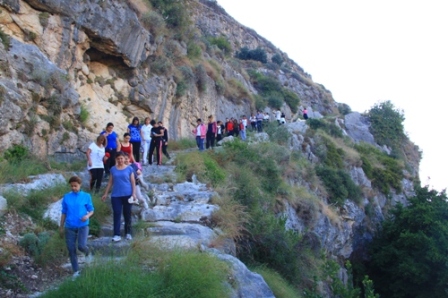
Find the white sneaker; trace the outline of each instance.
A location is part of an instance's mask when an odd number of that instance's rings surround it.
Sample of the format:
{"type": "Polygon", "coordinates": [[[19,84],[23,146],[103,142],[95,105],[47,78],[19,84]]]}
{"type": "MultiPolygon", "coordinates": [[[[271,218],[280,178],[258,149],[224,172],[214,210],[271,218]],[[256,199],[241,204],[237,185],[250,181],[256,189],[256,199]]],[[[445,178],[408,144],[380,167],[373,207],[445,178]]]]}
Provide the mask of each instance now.
{"type": "Polygon", "coordinates": [[[132,235],[131,234],[127,234],[126,237],[127,240],[132,240],[132,235]]]}
{"type": "Polygon", "coordinates": [[[73,280],[74,280],[80,276],[80,271],[77,271],[73,274],[72,279],[73,280]]]}
{"type": "Polygon", "coordinates": [[[91,264],[93,261],[93,256],[94,255],[90,254],[86,256],[85,257],[85,263],[87,264],[91,264]]]}
{"type": "Polygon", "coordinates": [[[115,235],[112,239],[113,242],[117,242],[121,241],[121,237],[117,235],[115,235]]]}

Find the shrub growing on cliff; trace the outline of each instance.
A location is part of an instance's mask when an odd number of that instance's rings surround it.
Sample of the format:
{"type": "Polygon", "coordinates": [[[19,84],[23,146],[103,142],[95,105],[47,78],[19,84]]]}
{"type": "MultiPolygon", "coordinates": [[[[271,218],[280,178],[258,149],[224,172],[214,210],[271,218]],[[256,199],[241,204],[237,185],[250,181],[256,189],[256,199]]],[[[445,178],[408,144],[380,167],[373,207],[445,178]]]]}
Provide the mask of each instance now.
{"type": "Polygon", "coordinates": [[[153,7],[157,9],[161,13],[168,27],[175,29],[181,32],[185,31],[188,27],[190,23],[190,19],[188,14],[188,10],[184,1],[170,0],[149,0],[153,7]]]}
{"type": "Polygon", "coordinates": [[[355,146],[355,149],[361,154],[362,166],[363,170],[368,178],[372,181],[373,186],[379,189],[383,194],[389,194],[391,187],[397,191],[401,191],[401,181],[403,178],[403,168],[402,162],[389,156],[385,153],[372,146],[365,144],[360,144],[355,146]]]}
{"type": "Polygon", "coordinates": [[[267,56],[265,50],[261,48],[257,48],[253,50],[251,50],[247,47],[243,47],[236,53],[235,57],[242,60],[251,60],[258,61],[262,63],[267,63],[267,56]]]}
{"type": "Polygon", "coordinates": [[[404,113],[396,108],[391,101],[385,101],[375,104],[367,113],[367,114],[371,123],[371,131],[375,139],[378,144],[388,146],[394,150],[397,150],[405,137],[403,121],[405,120],[404,113]]]}
{"type": "Polygon", "coordinates": [[[409,199],[409,204],[406,208],[399,204],[391,211],[391,217],[384,222],[382,228],[371,244],[369,261],[366,265],[369,275],[374,282],[375,286],[381,297],[415,297],[419,298],[430,297],[446,297],[448,280],[448,227],[446,223],[448,216],[448,199],[445,192],[437,193],[438,191],[417,187],[415,197],[409,199]]]}
{"type": "Polygon", "coordinates": [[[229,56],[232,51],[232,47],[230,43],[227,38],[228,37],[222,36],[218,36],[220,37],[210,37],[209,40],[210,44],[215,45],[223,52],[225,56],[229,56]]]}
{"type": "Polygon", "coordinates": [[[344,170],[340,169],[336,169],[326,166],[318,166],[316,169],[316,173],[323,182],[330,196],[329,199],[331,203],[335,203],[337,205],[342,205],[347,198],[359,204],[361,197],[361,192],[360,188],[356,185],[348,174],[344,170]]]}

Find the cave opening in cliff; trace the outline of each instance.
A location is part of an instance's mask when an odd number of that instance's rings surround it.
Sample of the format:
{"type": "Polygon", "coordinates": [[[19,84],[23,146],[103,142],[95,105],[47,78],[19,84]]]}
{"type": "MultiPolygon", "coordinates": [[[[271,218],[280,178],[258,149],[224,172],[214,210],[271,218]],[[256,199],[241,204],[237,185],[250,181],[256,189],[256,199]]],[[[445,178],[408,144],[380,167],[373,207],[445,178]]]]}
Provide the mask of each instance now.
{"type": "Polygon", "coordinates": [[[91,62],[97,62],[102,64],[115,71],[117,77],[128,78],[132,73],[132,69],[124,63],[122,57],[111,55],[101,51],[93,47],[85,51],[85,55],[89,57],[87,59],[91,62]]]}

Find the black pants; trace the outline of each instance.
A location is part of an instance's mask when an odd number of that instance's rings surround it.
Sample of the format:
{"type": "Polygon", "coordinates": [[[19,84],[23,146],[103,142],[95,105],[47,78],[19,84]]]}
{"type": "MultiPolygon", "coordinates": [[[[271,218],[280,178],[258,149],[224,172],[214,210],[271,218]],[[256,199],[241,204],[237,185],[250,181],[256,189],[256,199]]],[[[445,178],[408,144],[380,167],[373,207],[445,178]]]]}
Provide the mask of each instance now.
{"type": "Polygon", "coordinates": [[[108,175],[110,172],[110,168],[114,166],[115,166],[115,160],[116,152],[117,152],[116,148],[112,149],[107,149],[107,147],[105,151],[110,154],[110,156],[107,161],[105,165],[105,173],[108,175]]]}
{"type": "Polygon", "coordinates": [[[162,151],[165,156],[169,159],[170,159],[170,156],[168,152],[167,151],[168,144],[167,146],[165,142],[162,142],[162,151]]]}
{"type": "Polygon", "coordinates": [[[129,142],[132,144],[133,148],[133,153],[132,151],[135,161],[136,162],[140,162],[140,154],[141,142],[139,141],[137,142],[129,142]]]}
{"type": "Polygon", "coordinates": [[[207,132],[206,137],[206,149],[213,148],[215,145],[215,134],[212,132],[207,132]]]}
{"type": "Polygon", "coordinates": [[[217,143],[222,140],[222,134],[217,134],[216,143],[217,143]]]}
{"type": "Polygon", "coordinates": [[[156,161],[157,161],[156,163],[157,165],[161,165],[162,158],[161,154],[162,148],[162,140],[156,139],[152,139],[150,146],[149,152],[149,156],[148,160],[149,164],[152,164],[152,159],[154,151],[155,149],[156,151],[157,158],[156,161]]]}
{"type": "Polygon", "coordinates": [[[94,190],[93,189],[95,185],[95,192],[98,192],[101,186],[103,175],[104,169],[102,168],[93,168],[89,170],[91,178],[90,181],[90,190],[94,190]]]}

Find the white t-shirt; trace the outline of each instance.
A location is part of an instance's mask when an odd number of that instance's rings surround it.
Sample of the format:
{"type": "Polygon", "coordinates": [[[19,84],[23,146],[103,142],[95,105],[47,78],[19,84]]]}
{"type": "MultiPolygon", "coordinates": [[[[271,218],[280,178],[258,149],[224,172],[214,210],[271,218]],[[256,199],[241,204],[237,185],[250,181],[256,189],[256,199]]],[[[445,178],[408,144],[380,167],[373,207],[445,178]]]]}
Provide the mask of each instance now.
{"type": "Polygon", "coordinates": [[[151,140],[151,133],[152,125],[148,124],[149,125],[144,124],[143,126],[142,124],[141,130],[143,137],[144,140],[148,142],[151,140]]]}
{"type": "Polygon", "coordinates": [[[242,124],[243,122],[244,127],[247,127],[247,119],[242,119],[242,124]]]}
{"type": "Polygon", "coordinates": [[[90,168],[88,165],[88,169],[100,168],[104,168],[103,159],[105,155],[105,149],[104,147],[100,147],[94,142],[89,145],[89,149],[91,150],[90,155],[90,159],[92,163],[92,165],[90,168]]]}
{"type": "Polygon", "coordinates": [[[275,113],[276,120],[280,120],[281,118],[281,114],[280,110],[277,110],[275,113]]]}

